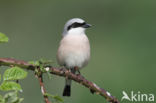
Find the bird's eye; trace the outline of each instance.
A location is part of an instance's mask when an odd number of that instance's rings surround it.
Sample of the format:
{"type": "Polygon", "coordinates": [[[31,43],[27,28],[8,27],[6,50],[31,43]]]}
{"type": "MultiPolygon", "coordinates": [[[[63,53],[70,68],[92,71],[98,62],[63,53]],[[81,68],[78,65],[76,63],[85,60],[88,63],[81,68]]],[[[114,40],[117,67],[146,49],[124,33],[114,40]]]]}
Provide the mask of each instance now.
{"type": "Polygon", "coordinates": [[[74,28],[81,26],[80,25],[80,23],[75,23],[71,26],[74,28]]]}

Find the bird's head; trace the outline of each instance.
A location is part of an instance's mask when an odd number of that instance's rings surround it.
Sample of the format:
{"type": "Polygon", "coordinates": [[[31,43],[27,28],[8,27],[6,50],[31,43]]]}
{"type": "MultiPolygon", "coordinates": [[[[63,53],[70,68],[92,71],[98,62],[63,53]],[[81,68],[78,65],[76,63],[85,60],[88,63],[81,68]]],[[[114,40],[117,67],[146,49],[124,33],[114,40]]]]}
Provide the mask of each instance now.
{"type": "Polygon", "coordinates": [[[84,33],[86,29],[87,28],[91,27],[91,25],[86,23],[83,19],[77,18],[72,18],[74,19],[70,19],[69,22],[68,20],[64,27],[63,36],[67,35],[68,34],[78,35],[76,34],[80,35],[78,34],[84,34],[84,33]]]}

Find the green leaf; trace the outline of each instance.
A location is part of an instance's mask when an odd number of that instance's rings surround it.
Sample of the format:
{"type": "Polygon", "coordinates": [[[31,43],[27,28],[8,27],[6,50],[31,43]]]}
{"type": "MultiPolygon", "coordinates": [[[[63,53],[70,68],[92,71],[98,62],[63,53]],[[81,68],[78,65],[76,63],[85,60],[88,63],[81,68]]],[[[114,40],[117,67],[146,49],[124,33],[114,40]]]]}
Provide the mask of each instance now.
{"type": "Polygon", "coordinates": [[[14,98],[12,95],[11,99],[11,103],[21,103],[24,99],[25,98],[20,98],[16,95],[14,98]]]}
{"type": "Polygon", "coordinates": [[[40,65],[39,61],[29,61],[28,63],[33,65],[38,66],[40,65]]]}
{"type": "Polygon", "coordinates": [[[8,102],[11,97],[14,98],[17,96],[17,92],[8,92],[10,93],[6,93],[4,96],[5,102],[8,103],[8,102]]]}
{"type": "Polygon", "coordinates": [[[29,65],[30,64],[37,66],[43,65],[44,67],[48,66],[53,63],[51,60],[41,59],[37,61],[29,61],[29,65]]]}
{"type": "Polygon", "coordinates": [[[51,97],[52,98],[56,100],[56,101],[63,102],[63,100],[60,96],[56,95],[48,94],[50,93],[45,93],[45,96],[51,97]]]}
{"type": "MultiPolygon", "coordinates": [[[[6,94],[5,94],[4,98],[6,103],[9,103],[7,102],[12,103],[21,103],[23,100],[23,98],[19,98],[18,96],[18,92],[16,91],[14,92],[10,92],[6,94]]],[[[1,102],[0,101],[0,103],[1,103],[1,102]]]]}
{"type": "Polygon", "coordinates": [[[4,73],[3,78],[4,82],[6,80],[16,80],[23,79],[27,76],[27,72],[22,69],[18,67],[14,67],[7,69],[4,73]]]}
{"type": "Polygon", "coordinates": [[[0,86],[0,90],[4,91],[8,91],[13,90],[22,91],[22,89],[20,85],[15,82],[10,81],[7,81],[3,82],[0,86]]]}
{"type": "Polygon", "coordinates": [[[18,98],[17,101],[13,102],[14,103],[20,103],[25,99],[23,98],[18,98]]]}
{"type": "Polygon", "coordinates": [[[54,96],[48,93],[46,93],[43,95],[50,97],[54,98],[52,97],[54,96]]]}
{"type": "Polygon", "coordinates": [[[12,101],[12,103],[20,103],[25,99],[23,98],[17,98],[17,100],[16,101],[12,101]]]}
{"type": "Polygon", "coordinates": [[[8,42],[9,39],[8,38],[6,35],[0,32],[0,43],[3,43],[8,42]]]}
{"type": "Polygon", "coordinates": [[[60,96],[56,95],[52,97],[54,98],[54,99],[58,101],[63,102],[63,100],[60,96]]]}

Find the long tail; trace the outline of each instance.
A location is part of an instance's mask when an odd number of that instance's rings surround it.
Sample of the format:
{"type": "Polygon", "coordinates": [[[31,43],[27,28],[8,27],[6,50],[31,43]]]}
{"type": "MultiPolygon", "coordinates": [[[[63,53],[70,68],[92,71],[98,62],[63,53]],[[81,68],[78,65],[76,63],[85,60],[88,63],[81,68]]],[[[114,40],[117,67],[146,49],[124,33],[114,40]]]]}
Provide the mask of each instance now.
{"type": "MultiPolygon", "coordinates": [[[[66,78],[65,83],[64,91],[63,92],[63,96],[70,96],[71,94],[71,79],[66,78]]],[[[72,67],[71,72],[75,74],[75,72],[76,72],[74,68],[73,69],[72,67]]]]}

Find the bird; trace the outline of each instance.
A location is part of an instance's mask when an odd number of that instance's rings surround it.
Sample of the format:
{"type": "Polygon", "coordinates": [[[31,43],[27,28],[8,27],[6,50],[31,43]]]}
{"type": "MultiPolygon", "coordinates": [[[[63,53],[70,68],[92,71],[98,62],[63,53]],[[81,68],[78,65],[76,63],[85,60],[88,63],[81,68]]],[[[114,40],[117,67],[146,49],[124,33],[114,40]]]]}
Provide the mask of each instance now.
{"type": "MultiPolygon", "coordinates": [[[[68,20],[64,26],[64,29],[62,34],[62,38],[59,45],[57,53],[57,61],[60,66],[64,66],[65,68],[66,69],[75,74],[76,72],[80,73],[79,70],[87,65],[90,59],[90,43],[88,38],[85,32],[87,28],[91,27],[91,24],[86,23],[83,19],[79,18],[75,18],[68,20]]],[[[68,76],[65,80],[65,85],[63,93],[63,96],[68,96],[68,98],[71,94],[71,79],[68,78],[68,76]]]]}

